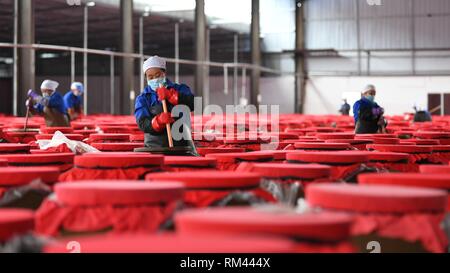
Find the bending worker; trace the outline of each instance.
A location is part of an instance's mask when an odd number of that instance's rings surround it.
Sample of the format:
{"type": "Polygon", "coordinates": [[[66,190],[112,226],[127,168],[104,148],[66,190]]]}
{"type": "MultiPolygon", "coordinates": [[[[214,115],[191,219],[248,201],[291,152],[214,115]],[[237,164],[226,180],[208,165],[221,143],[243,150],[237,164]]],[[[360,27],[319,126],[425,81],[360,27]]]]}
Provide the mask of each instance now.
{"type": "Polygon", "coordinates": [[[362,91],[362,98],[354,104],[353,108],[354,116],[356,127],[356,134],[368,134],[385,133],[387,124],[384,118],[384,109],[379,106],[375,101],[376,93],[376,89],[374,85],[369,85],[362,91]]]}
{"type": "Polygon", "coordinates": [[[83,99],[84,87],[82,83],[78,82],[74,82],[71,86],[71,90],[64,96],[64,104],[69,116],[72,121],[77,119],[78,118],[83,115],[83,99]]]}
{"type": "MultiPolygon", "coordinates": [[[[135,116],[138,126],[145,134],[145,141],[146,147],[153,148],[160,148],[169,147],[166,126],[168,124],[172,125],[175,121],[172,117],[171,112],[174,106],[181,105],[186,105],[192,112],[194,108],[194,96],[190,89],[187,85],[174,83],[166,78],[166,61],[158,56],[154,56],[145,61],[143,65],[143,71],[147,77],[148,86],[143,90],[141,95],[137,97],[135,105],[135,116]],[[164,113],[162,105],[162,100],[166,100],[168,109],[168,113],[164,113]]],[[[174,146],[190,146],[186,140],[174,141],[174,146]]]]}
{"type": "Polygon", "coordinates": [[[68,116],[65,110],[63,98],[56,90],[60,83],[50,80],[46,80],[42,83],[41,88],[42,96],[38,95],[33,91],[29,91],[28,96],[29,97],[26,103],[26,105],[32,114],[36,114],[44,116],[47,127],[70,127],[70,124],[68,116]]]}

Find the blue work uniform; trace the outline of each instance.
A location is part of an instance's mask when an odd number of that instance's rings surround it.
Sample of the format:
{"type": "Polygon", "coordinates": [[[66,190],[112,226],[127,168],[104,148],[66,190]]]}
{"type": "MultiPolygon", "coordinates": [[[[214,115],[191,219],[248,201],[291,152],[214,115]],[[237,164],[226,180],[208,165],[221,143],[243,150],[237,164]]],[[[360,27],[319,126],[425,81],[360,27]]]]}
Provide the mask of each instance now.
{"type": "MultiPolygon", "coordinates": [[[[168,142],[166,129],[162,132],[156,132],[152,126],[152,120],[157,116],[163,112],[162,103],[159,101],[157,93],[148,85],[136,99],[135,106],[135,115],[136,121],[139,127],[145,134],[145,143],[147,147],[155,148],[168,147],[168,142]]],[[[179,105],[186,105],[192,112],[194,109],[194,96],[190,88],[184,84],[177,84],[173,83],[169,80],[167,80],[166,87],[168,89],[175,89],[179,94],[179,100],[178,98],[179,105]]],[[[187,141],[181,140],[183,141],[175,141],[174,146],[188,146],[187,141]]],[[[167,101],[168,112],[171,112],[174,106],[167,101]]]]}
{"type": "Polygon", "coordinates": [[[72,91],[69,91],[64,97],[64,105],[67,112],[69,108],[70,109],[74,109],[76,113],[77,112],[81,112],[82,107],[83,103],[82,96],[75,96],[72,91]]]}
{"type": "Polygon", "coordinates": [[[351,107],[348,103],[344,103],[341,107],[339,111],[342,115],[347,116],[349,116],[350,111],[351,107]]]}
{"type": "Polygon", "coordinates": [[[55,92],[49,97],[43,97],[41,101],[35,105],[34,106],[34,110],[40,114],[44,113],[44,108],[46,107],[55,109],[62,114],[65,115],[67,114],[66,109],[64,105],[63,97],[57,92],[55,92]]]}
{"type": "Polygon", "coordinates": [[[364,97],[355,103],[353,107],[354,118],[356,127],[356,134],[374,134],[378,132],[379,128],[378,121],[382,117],[378,115],[374,115],[373,110],[381,107],[375,102],[373,102],[364,97]]]}

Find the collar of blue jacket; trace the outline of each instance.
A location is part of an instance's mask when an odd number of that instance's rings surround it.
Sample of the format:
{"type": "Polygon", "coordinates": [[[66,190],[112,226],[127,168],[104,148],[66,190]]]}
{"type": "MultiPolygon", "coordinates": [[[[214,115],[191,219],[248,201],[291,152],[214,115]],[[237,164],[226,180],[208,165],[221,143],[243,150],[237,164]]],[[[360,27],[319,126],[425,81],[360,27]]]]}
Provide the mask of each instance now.
{"type": "Polygon", "coordinates": [[[364,97],[361,98],[361,99],[354,104],[353,109],[355,123],[358,122],[359,118],[359,111],[361,107],[366,107],[377,108],[380,106],[375,102],[373,102],[364,97]]]}
{"type": "MultiPolygon", "coordinates": [[[[153,90],[150,86],[146,86],[143,91],[142,93],[144,94],[149,93],[156,93],[156,90],[153,90]]],[[[173,88],[175,88],[175,84],[167,78],[166,81],[166,87],[170,89],[173,88]]]]}

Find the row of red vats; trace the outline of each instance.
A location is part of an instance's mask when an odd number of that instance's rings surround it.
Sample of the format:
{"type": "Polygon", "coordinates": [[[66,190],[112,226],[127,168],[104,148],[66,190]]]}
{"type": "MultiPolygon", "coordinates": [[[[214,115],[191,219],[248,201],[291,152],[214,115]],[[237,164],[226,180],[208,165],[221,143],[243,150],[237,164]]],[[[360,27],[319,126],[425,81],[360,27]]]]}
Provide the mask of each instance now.
{"type": "Polygon", "coordinates": [[[203,116],[193,117],[193,137],[200,157],[176,157],[133,152],[135,148],[144,148],[144,138],[131,117],[91,116],[72,124],[72,128],[44,128],[42,119],[31,119],[27,132],[23,132],[24,120],[19,118],[0,118],[1,137],[6,142],[0,145],[0,245],[6,249],[25,243],[24,236],[32,237],[39,245],[37,252],[68,252],[67,243],[77,241],[83,246],[82,252],[216,252],[220,253],[239,252],[299,253],[310,252],[367,252],[368,242],[379,241],[382,252],[447,252],[450,227],[448,197],[450,186],[450,117],[441,117],[430,123],[413,124],[403,117],[389,117],[388,134],[354,135],[352,120],[347,117],[283,115],[276,124],[269,119],[255,116],[234,118],[203,116]],[[69,139],[89,144],[101,152],[76,155],[66,145],[41,151],[37,141],[51,139],[58,130],[69,139]],[[208,244],[213,238],[216,244],[208,244]]]}

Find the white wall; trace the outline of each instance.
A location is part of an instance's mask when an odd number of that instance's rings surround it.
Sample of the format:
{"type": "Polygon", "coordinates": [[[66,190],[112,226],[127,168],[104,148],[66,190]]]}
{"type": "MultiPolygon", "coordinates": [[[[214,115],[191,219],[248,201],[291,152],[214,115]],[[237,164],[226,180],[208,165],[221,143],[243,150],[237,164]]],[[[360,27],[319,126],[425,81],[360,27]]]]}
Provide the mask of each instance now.
{"type": "Polygon", "coordinates": [[[312,77],[307,85],[305,109],[305,114],[338,114],[338,110],[342,102],[342,98],[346,92],[360,92],[368,83],[373,84],[378,88],[377,102],[385,108],[388,115],[395,115],[413,111],[412,107],[417,103],[427,107],[428,103],[427,99],[429,93],[450,93],[450,77],[417,77],[312,77]]]}

